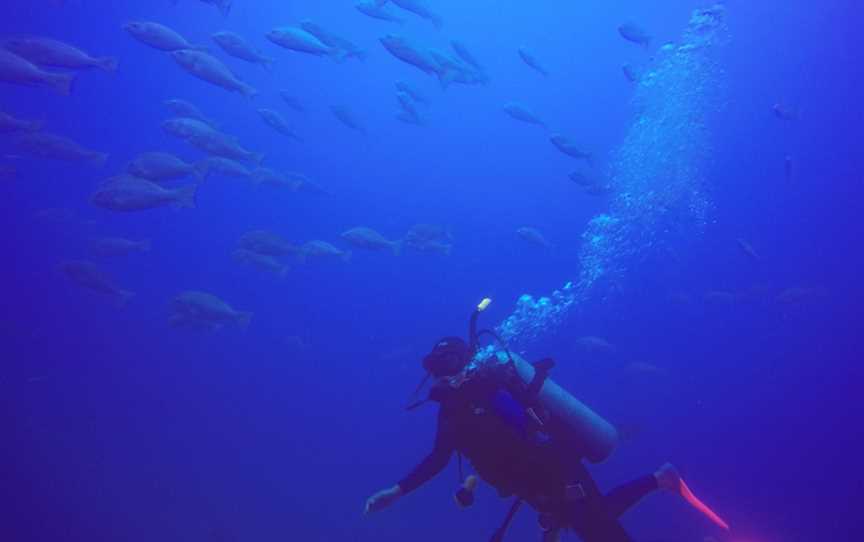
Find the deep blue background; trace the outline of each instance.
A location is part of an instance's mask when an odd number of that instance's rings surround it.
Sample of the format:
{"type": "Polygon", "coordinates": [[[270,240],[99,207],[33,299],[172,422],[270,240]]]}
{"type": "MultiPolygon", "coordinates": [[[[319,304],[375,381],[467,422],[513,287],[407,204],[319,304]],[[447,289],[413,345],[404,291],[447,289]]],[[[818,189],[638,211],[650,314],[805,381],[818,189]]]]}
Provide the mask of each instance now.
{"type": "MultiPolygon", "coordinates": [[[[528,105],[553,127],[590,145],[602,169],[634,117],[622,62],[644,63],[650,54],[616,35],[622,21],[636,20],[661,42],[678,38],[697,2],[691,0],[591,2],[435,1],[445,24],[441,32],[411,15],[403,28],[364,17],[347,2],[250,2],[238,0],[228,19],[196,0],[154,2],[69,0],[64,8],[48,2],[5,2],[0,32],[40,34],[68,41],[96,55],[118,56],[118,73],[82,72],[72,98],[41,89],[0,86],[2,111],[47,121],[45,128],[112,155],[104,168],[23,159],[2,139],[3,160],[20,171],[2,190],[3,317],[0,326],[0,491],[5,541],[342,540],[478,540],[489,535],[506,507],[486,488],[472,512],[456,512],[449,496],[457,480],[454,468],[386,513],[363,519],[363,499],[402,476],[430,447],[434,408],[407,415],[400,407],[419,378],[418,358],[443,334],[463,333],[470,307],[487,294],[496,300],[485,319],[500,321],[521,293],[546,294],[578,274],[579,237],[588,219],[606,206],[566,180],[574,162],[551,147],[542,128],[516,123],[500,110],[511,99],[528,105]],[[197,151],[163,134],[158,123],[169,116],[161,101],[173,97],[188,98],[278,169],[303,171],[335,192],[329,199],[216,178],[201,187],[198,209],[115,215],[88,205],[93,188],[139,152],[164,149],[197,160],[197,151]],[[283,281],[235,263],[230,254],[243,232],[263,227],[297,241],[323,239],[338,243],[339,232],[363,224],[396,239],[417,221],[447,224],[455,236],[453,255],[355,253],[352,263],[317,263],[295,269],[283,281]],[[200,44],[217,30],[236,30],[277,60],[275,73],[226,59],[261,95],[250,102],[184,74],[168,56],[137,43],[119,27],[134,19],[159,20],[200,44]],[[389,31],[443,49],[452,38],[463,40],[486,66],[492,81],[487,87],[455,86],[443,94],[436,81],[391,57],[376,40],[389,31]],[[66,280],[56,269],[61,260],[87,257],[87,240],[101,234],[153,239],[153,252],[99,264],[122,286],[138,294],[124,310],[66,280]],[[167,326],[169,299],[184,289],[204,289],[255,315],[249,328],[197,334],[167,326]],[[281,50],[263,39],[266,30],[310,18],[368,49],[368,61],[338,63],[281,50]],[[393,84],[398,78],[418,86],[432,101],[424,129],[398,123],[393,84]],[[253,109],[272,107],[291,119],[306,142],[293,143],[264,126],[253,109]],[[342,127],[328,110],[345,103],[368,125],[368,137],[342,127]],[[522,243],[513,231],[524,224],[538,227],[558,248],[550,252],[522,243]],[[514,51],[524,43],[552,72],[545,79],[523,65],[514,51]],[[277,97],[286,87],[309,107],[306,114],[292,112],[277,97]],[[36,218],[45,208],[65,208],[74,216],[57,222],[36,218]]],[[[861,539],[861,466],[860,215],[862,196],[860,33],[861,19],[850,2],[769,2],[729,2],[730,43],[723,52],[728,100],[712,130],[715,150],[709,170],[714,210],[706,235],[677,260],[644,266],[615,305],[591,304],[533,347],[529,356],[557,356],[556,378],[615,423],[640,426],[641,432],[594,472],[607,489],[671,459],[693,487],[737,529],[727,538],[671,496],[653,496],[624,520],[637,540],[760,542],[861,539]],[[582,335],[601,335],[618,347],[614,359],[586,360],[572,342],[582,335]],[[775,300],[789,287],[822,288],[825,294],[790,307],[775,300]],[[800,121],[780,122],[770,111],[778,100],[801,108],[800,121]],[[621,369],[633,360],[654,364],[664,372],[631,376],[621,369]],[[763,257],[757,265],[741,254],[734,239],[746,238],[763,257]],[[736,294],[729,307],[704,302],[709,290],[736,294]],[[783,157],[795,160],[791,183],[783,177],[783,157]]],[[[532,514],[520,515],[511,539],[535,537],[532,514]]]]}

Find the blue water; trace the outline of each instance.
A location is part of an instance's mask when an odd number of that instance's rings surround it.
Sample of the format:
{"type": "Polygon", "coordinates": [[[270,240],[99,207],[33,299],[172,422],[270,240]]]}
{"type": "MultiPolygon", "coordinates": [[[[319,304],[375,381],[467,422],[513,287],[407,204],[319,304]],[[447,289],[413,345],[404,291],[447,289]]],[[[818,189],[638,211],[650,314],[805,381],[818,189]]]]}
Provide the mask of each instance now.
{"type": "MultiPolygon", "coordinates": [[[[686,43],[691,12],[706,4],[689,0],[558,3],[428,0],[445,23],[441,28],[388,5],[408,22],[401,27],[358,14],[350,2],[236,2],[228,18],[198,0],[6,2],[0,33],[48,36],[120,61],[118,72],[82,71],[69,98],[46,89],[0,84],[0,109],[111,156],[103,167],[34,159],[0,135],[0,163],[17,171],[2,181],[3,306],[0,395],[2,541],[81,541],[480,540],[490,536],[508,504],[483,486],[470,513],[456,510],[450,497],[458,482],[455,465],[389,510],[363,518],[364,499],[401,478],[431,448],[435,408],[406,413],[402,407],[422,374],[419,361],[441,335],[465,334],[469,312],[486,295],[495,300],[483,317],[531,360],[551,355],[559,362],[551,376],[630,435],[605,464],[590,467],[604,490],[673,461],[694,490],[731,524],[725,534],[671,495],[652,495],[623,518],[636,541],[772,542],[861,539],[864,533],[857,505],[864,496],[861,419],[860,252],[862,84],[856,42],[860,19],[850,2],[730,2],[716,41],[696,53],[660,52],[664,42],[686,43]],[[334,192],[323,197],[216,176],[200,186],[197,208],[115,213],[91,205],[90,194],[140,152],[162,150],[195,162],[205,155],[162,131],[159,122],[171,116],[161,102],[174,97],[190,100],[276,170],[301,172],[334,192]],[[230,256],[244,232],[265,228],[297,243],[320,238],[347,249],[339,233],[362,224],[396,240],[417,222],[447,225],[454,237],[452,254],[366,252],[355,248],[350,263],[323,261],[294,266],[284,279],[241,264],[230,256]],[[209,49],[261,93],[251,101],[189,76],[169,56],[135,41],[120,26],[131,19],[159,21],[209,49]],[[392,57],[377,40],[389,31],[446,51],[450,39],[461,39],[484,66],[488,85],[440,87],[436,79],[392,57]],[[280,49],[263,38],[267,30],[308,18],[367,49],[368,59],[339,62],[280,49]],[[184,290],[204,290],[255,316],[246,330],[232,324],[210,332],[169,326],[171,299],[184,290]],[[58,269],[61,261],[91,259],[120,287],[136,293],[126,307],[74,283],[58,269]],[[221,29],[239,33],[277,62],[272,73],[222,54],[208,36],[221,29]],[[395,80],[407,81],[430,99],[422,128],[396,121],[395,80]],[[89,254],[90,239],[103,235],[152,240],[152,252],[107,260],[89,254]],[[552,132],[563,132],[595,155],[593,168],[558,151],[547,140],[552,132]],[[305,141],[291,142],[264,124],[254,110],[278,109],[305,141]],[[612,194],[590,197],[566,176],[576,169],[609,182],[612,194]],[[655,37],[648,50],[619,37],[616,27],[633,20],[655,37]],[[501,109],[512,100],[531,108],[552,130],[512,120],[501,109]],[[346,105],[367,128],[366,136],[339,124],[329,109],[346,105]],[[529,244],[514,233],[522,225],[538,228],[554,248],[529,244]],[[524,64],[515,51],[524,44],[551,73],[545,78],[524,64]],[[579,346],[588,335],[615,345],[612,353],[589,352],[579,346]],[[634,85],[620,71],[625,61],[653,75],[634,85]],[[295,113],[280,100],[280,89],[289,89],[308,109],[295,113]],[[800,111],[798,120],[781,121],[771,111],[778,102],[800,111]],[[738,238],[754,247],[758,262],[743,253],[738,238]]],[[[537,537],[534,513],[520,513],[507,540],[537,537]]]]}

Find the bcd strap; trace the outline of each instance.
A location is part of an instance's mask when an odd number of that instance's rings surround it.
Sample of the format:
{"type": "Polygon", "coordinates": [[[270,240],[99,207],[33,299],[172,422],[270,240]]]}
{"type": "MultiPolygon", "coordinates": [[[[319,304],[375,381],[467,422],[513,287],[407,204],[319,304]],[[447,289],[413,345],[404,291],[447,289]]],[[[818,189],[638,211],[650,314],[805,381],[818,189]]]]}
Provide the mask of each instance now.
{"type": "Polygon", "coordinates": [[[528,387],[527,392],[528,396],[533,399],[536,398],[545,381],[548,377],[548,374],[555,365],[553,358],[545,358],[532,364],[535,370],[535,373],[528,387]]]}
{"type": "Polygon", "coordinates": [[[516,513],[522,505],[522,500],[517,497],[512,504],[502,524],[495,532],[490,539],[490,542],[502,542],[505,535],[516,513]]]}

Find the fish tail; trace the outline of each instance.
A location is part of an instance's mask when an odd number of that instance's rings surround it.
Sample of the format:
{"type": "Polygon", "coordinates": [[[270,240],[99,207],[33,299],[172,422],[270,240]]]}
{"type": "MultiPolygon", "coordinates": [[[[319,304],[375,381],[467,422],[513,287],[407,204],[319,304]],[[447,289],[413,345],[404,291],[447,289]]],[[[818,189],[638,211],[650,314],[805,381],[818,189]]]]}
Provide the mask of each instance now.
{"type": "Polygon", "coordinates": [[[449,257],[451,255],[452,249],[452,245],[448,244],[449,245],[445,245],[444,251],[444,255],[449,257]]]}
{"type": "Polygon", "coordinates": [[[239,89],[243,96],[249,99],[253,98],[260,93],[253,87],[247,84],[242,83],[239,89]]]}
{"type": "Polygon", "coordinates": [[[195,164],[193,167],[194,174],[198,181],[201,182],[205,181],[209,178],[210,172],[210,166],[206,160],[202,160],[195,164]]]}
{"type": "Polygon", "coordinates": [[[52,88],[60,94],[68,96],[72,94],[75,81],[75,76],[70,74],[56,73],[51,73],[46,80],[48,84],[52,86],[52,88]]]}
{"type": "Polygon", "coordinates": [[[151,248],[151,241],[150,239],[146,239],[144,240],[143,240],[139,243],[140,251],[146,253],[150,252],[151,248]]]}
{"type": "Polygon", "coordinates": [[[260,187],[263,182],[264,173],[261,170],[261,168],[257,168],[259,169],[254,170],[249,178],[256,187],[260,187]]]}
{"type": "Polygon", "coordinates": [[[117,70],[119,62],[117,58],[112,57],[96,58],[95,65],[101,69],[108,72],[113,72],[117,70]]]}
{"type": "Polygon", "coordinates": [[[278,274],[280,278],[285,278],[290,271],[291,269],[289,265],[283,265],[285,266],[281,267],[278,274]]]}
{"type": "Polygon", "coordinates": [[[231,10],[232,6],[232,0],[227,0],[229,1],[222,2],[219,6],[220,11],[222,12],[223,16],[228,16],[231,10]]]}
{"type": "Polygon", "coordinates": [[[331,48],[328,54],[338,63],[344,62],[349,56],[349,52],[342,49],[337,48],[333,47],[335,48],[331,48]]]}
{"type": "Polygon", "coordinates": [[[441,86],[442,90],[446,90],[456,77],[455,71],[445,68],[443,70],[436,72],[441,86]]]}
{"type": "Polygon", "coordinates": [[[395,241],[391,244],[393,252],[395,256],[399,256],[401,254],[403,246],[403,241],[395,241]]]}
{"type": "Polygon", "coordinates": [[[42,120],[35,120],[27,123],[25,130],[29,131],[40,131],[43,127],[46,121],[42,120]]]}
{"type": "Polygon", "coordinates": [[[595,164],[595,159],[593,153],[587,153],[585,157],[586,162],[588,163],[589,167],[594,168],[595,164]]]}
{"type": "Polygon", "coordinates": [[[265,158],[265,153],[261,152],[263,153],[252,153],[252,161],[260,168],[265,158]]]}
{"type": "Polygon", "coordinates": [[[342,255],[341,257],[342,261],[346,263],[350,263],[353,253],[350,251],[345,251],[342,255]]]}
{"type": "Polygon", "coordinates": [[[242,328],[247,328],[252,318],[253,313],[249,312],[239,312],[236,316],[237,324],[242,328]]]}
{"type": "Polygon", "coordinates": [[[443,27],[443,21],[440,16],[439,16],[435,14],[431,14],[429,18],[435,28],[439,30],[443,27]]]}
{"type": "Polygon", "coordinates": [[[179,188],[175,192],[175,203],[178,208],[197,208],[197,197],[198,185],[194,184],[179,188]]]}

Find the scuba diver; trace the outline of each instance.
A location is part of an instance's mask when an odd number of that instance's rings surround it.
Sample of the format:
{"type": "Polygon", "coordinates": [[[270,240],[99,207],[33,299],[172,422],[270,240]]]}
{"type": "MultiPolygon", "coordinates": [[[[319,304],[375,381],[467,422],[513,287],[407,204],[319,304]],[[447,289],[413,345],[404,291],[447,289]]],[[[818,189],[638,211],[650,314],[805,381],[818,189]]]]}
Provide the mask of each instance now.
{"type": "Polygon", "coordinates": [[[490,330],[476,331],[476,318],[492,301],[486,298],[471,316],[468,342],[458,337],[445,337],[438,342],[422,362],[427,374],[415,392],[415,397],[431,377],[435,379],[427,398],[408,405],[409,411],[429,401],[439,402],[437,430],[433,451],[405,477],[393,486],[377,492],[366,500],[365,513],[380,511],[431,479],[444,469],[454,453],[458,455],[461,487],[454,497],[461,507],[470,506],[478,478],[462,474],[462,455],[469,459],[476,473],[503,497],[514,496],[514,501],[502,525],[491,538],[493,542],[501,542],[513,517],[524,501],[537,511],[544,542],[556,542],[562,529],[571,529],[585,542],[633,542],[617,519],[645,496],[659,489],[677,492],[723,528],[729,527],[690,492],[674,467],[667,463],[652,474],[638,478],[603,495],[582,461],[603,462],[617,445],[617,433],[613,426],[547,377],[555,362],[548,358],[531,365],[505,347],[484,360],[478,360],[478,337],[483,334],[496,335],[490,330]]]}

